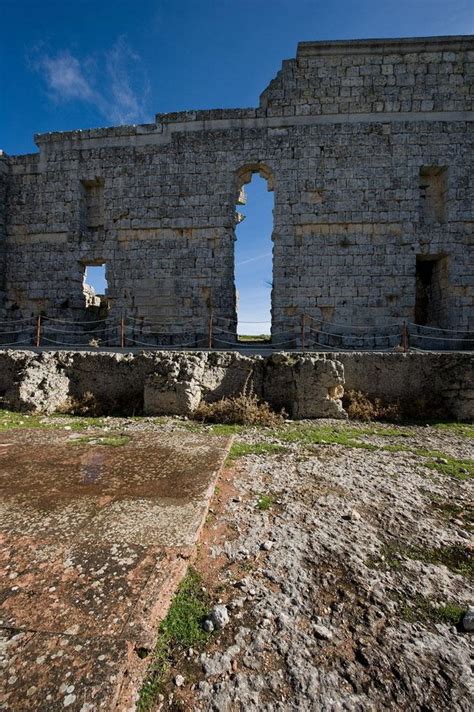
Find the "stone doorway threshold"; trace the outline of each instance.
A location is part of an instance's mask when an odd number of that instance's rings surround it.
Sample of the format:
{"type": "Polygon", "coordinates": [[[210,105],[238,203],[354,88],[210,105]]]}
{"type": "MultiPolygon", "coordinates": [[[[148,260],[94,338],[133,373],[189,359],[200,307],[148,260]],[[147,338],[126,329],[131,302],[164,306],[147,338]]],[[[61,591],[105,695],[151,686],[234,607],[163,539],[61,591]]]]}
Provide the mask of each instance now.
{"type": "Polygon", "coordinates": [[[202,528],[220,469],[228,451],[230,439],[197,435],[193,433],[138,433],[118,440],[94,432],[93,439],[70,433],[20,430],[0,435],[1,538],[0,651],[1,664],[0,709],[16,712],[123,710],[132,709],[148,663],[140,655],[142,648],[153,648],[159,621],[164,617],[174,590],[185,572],[202,528]]]}

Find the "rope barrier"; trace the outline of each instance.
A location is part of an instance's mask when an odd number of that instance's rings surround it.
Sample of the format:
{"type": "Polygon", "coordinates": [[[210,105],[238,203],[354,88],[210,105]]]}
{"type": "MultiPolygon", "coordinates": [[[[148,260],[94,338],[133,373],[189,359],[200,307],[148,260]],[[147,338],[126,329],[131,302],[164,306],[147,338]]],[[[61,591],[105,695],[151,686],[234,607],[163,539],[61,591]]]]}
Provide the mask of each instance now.
{"type": "Polygon", "coordinates": [[[438,337],[418,334],[411,332],[411,338],[416,338],[429,340],[434,341],[454,341],[459,342],[459,341],[463,342],[467,341],[470,342],[474,342],[474,338],[466,338],[458,337],[460,338],[446,337],[438,337]]]}
{"type": "MultiPolygon", "coordinates": [[[[214,347],[227,346],[237,349],[242,347],[266,349],[284,348],[301,351],[316,350],[352,350],[391,351],[399,345],[405,352],[409,350],[424,350],[418,341],[431,343],[431,349],[426,343],[425,350],[435,350],[436,342],[441,350],[449,350],[449,343],[454,349],[461,343],[467,350],[474,341],[474,332],[419,325],[413,322],[391,323],[378,326],[351,325],[325,321],[302,313],[298,318],[298,323],[286,330],[272,333],[267,343],[257,341],[253,344],[240,341],[236,330],[229,330],[228,321],[221,327],[218,323],[225,320],[221,317],[214,318],[211,310],[206,323],[197,327],[186,322],[159,322],[136,316],[121,317],[115,324],[110,318],[84,321],[74,321],[40,315],[33,317],[0,321],[0,338],[18,336],[16,340],[0,344],[0,348],[28,344],[40,347],[42,343],[74,347],[90,346],[93,339],[105,346],[124,348],[130,344],[150,348],[174,349],[203,347],[210,349],[214,347]],[[383,333],[394,326],[402,330],[395,333],[383,333]],[[173,331],[161,330],[169,324],[173,331]],[[358,329],[365,329],[365,333],[357,333],[358,329]],[[410,346],[410,340],[419,347],[410,346]],[[380,333],[372,333],[377,328],[380,333]]],[[[243,320],[238,324],[270,324],[270,321],[253,321],[243,320]]]]}
{"type": "Polygon", "coordinates": [[[436,327],[433,327],[425,325],[417,324],[413,322],[407,322],[407,324],[414,327],[418,329],[425,329],[437,331],[441,331],[451,333],[473,333],[466,329],[464,330],[455,330],[436,327]]]}

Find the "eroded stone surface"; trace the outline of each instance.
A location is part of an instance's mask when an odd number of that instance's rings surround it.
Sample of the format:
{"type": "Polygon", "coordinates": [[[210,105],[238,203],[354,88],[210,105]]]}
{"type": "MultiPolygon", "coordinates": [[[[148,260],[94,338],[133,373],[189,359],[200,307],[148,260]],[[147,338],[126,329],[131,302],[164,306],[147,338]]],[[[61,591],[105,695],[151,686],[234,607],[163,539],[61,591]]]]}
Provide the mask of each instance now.
{"type": "Polygon", "coordinates": [[[144,667],[133,648],[153,645],[156,627],[184,570],[203,522],[217,473],[227,452],[227,439],[160,432],[134,436],[128,444],[114,447],[77,442],[75,435],[51,434],[47,443],[40,432],[8,432],[1,436],[2,453],[0,480],[2,500],[0,559],[3,574],[0,595],[0,628],[4,638],[2,650],[4,660],[1,704],[6,711],[41,710],[128,709],[144,667]]]}

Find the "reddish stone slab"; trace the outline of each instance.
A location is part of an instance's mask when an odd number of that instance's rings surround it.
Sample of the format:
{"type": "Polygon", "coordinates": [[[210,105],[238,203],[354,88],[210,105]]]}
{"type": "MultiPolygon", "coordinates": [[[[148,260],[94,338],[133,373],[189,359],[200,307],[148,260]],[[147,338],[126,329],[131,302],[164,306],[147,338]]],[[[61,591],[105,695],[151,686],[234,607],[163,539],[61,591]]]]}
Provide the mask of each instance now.
{"type": "Polygon", "coordinates": [[[0,563],[3,573],[0,586],[0,629],[3,635],[3,653],[2,710],[63,710],[130,709],[146,666],[136,653],[136,648],[153,646],[157,626],[184,571],[203,523],[219,469],[228,451],[228,439],[204,439],[192,433],[135,435],[130,443],[115,448],[93,443],[76,444],[62,433],[48,442],[32,431],[29,441],[11,431],[0,438],[3,452],[0,462],[0,563]]]}

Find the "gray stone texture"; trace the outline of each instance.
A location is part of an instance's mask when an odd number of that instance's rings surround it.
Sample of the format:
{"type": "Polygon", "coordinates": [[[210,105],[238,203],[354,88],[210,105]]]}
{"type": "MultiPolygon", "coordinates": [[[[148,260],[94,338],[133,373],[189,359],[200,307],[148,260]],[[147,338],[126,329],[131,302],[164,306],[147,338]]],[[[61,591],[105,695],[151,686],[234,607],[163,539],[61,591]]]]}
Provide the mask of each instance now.
{"type": "Polygon", "coordinates": [[[282,408],[293,418],[347,417],[340,401],[345,388],[360,391],[372,398],[377,397],[385,401],[419,402],[419,416],[430,418],[433,399],[446,416],[467,421],[474,419],[474,355],[467,353],[346,353],[309,355],[293,353],[246,357],[234,352],[143,352],[134,354],[76,351],[44,352],[5,350],[0,352],[0,406],[27,412],[51,412],[74,403],[87,403],[91,397],[101,404],[103,412],[129,414],[145,412],[150,415],[190,415],[201,400],[210,402],[226,397],[252,392],[278,410],[282,408]]]}
{"type": "Polygon", "coordinates": [[[384,401],[405,401],[420,402],[420,415],[430,418],[430,411],[422,413],[422,404],[434,404],[444,411],[446,415],[462,421],[474,420],[474,355],[466,353],[338,353],[335,357],[344,369],[345,390],[355,389],[372,398],[379,398],[384,401]]]}
{"type": "Polygon", "coordinates": [[[36,135],[39,154],[0,157],[0,266],[5,279],[4,318],[29,318],[40,313],[77,321],[105,316],[87,308],[83,287],[84,265],[105,262],[108,283],[106,313],[115,330],[104,332],[103,343],[117,338],[120,319],[125,313],[137,344],[154,342],[149,332],[161,332],[160,343],[206,346],[210,312],[217,327],[234,335],[237,326],[234,275],[235,212],[240,188],[258,171],[274,192],[272,330],[275,342],[299,337],[301,315],[347,325],[384,326],[415,318],[416,256],[444,260],[432,323],[438,327],[463,330],[474,329],[474,261],[472,253],[474,151],[473,147],[474,43],[473,37],[300,43],[296,58],[288,60],[262,95],[259,108],[215,110],[158,114],[153,124],[36,135]],[[425,185],[440,167],[443,177],[425,185]]]}

